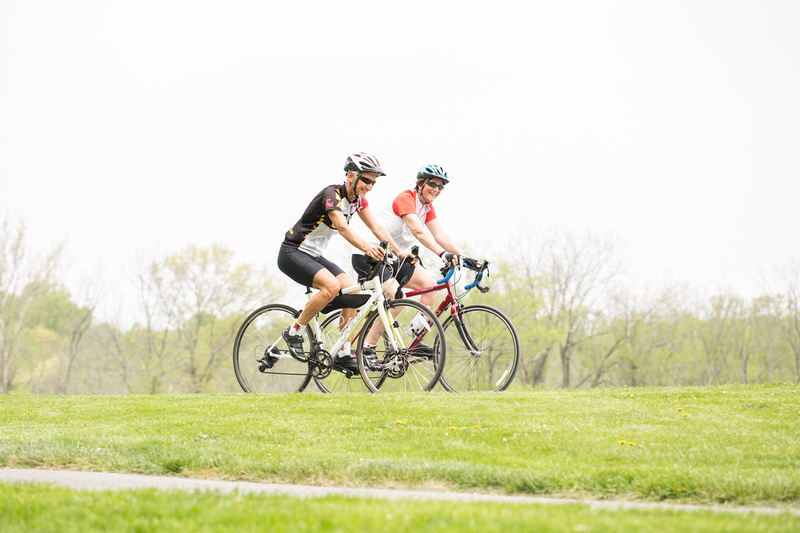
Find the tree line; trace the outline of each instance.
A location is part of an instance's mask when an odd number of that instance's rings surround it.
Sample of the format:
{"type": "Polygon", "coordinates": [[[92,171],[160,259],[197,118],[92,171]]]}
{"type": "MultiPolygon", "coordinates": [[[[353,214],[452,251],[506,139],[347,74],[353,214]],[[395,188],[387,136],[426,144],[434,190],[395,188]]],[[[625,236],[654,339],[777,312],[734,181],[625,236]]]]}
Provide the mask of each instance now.
{"type": "MultiPolygon", "coordinates": [[[[612,237],[552,231],[523,239],[512,260],[502,257],[493,263],[490,293],[468,295],[467,302],[493,304],[513,320],[522,341],[522,357],[513,388],[699,385],[785,381],[800,382],[800,261],[777,266],[759,298],[744,298],[729,290],[701,296],[680,283],[637,291],[628,286],[621,243],[612,237]]],[[[231,366],[231,349],[237,329],[248,312],[263,304],[284,299],[287,288],[298,288],[279,272],[235,261],[233,252],[222,245],[194,246],[142,263],[131,282],[135,288],[137,317],[130,326],[97,315],[102,293],[96,286],[72,295],[59,278],[62,245],[34,254],[27,246],[24,223],[4,219],[0,228],[0,393],[69,394],[133,394],[238,392],[231,366]]],[[[437,258],[425,258],[425,265],[437,264],[437,258]]]]}

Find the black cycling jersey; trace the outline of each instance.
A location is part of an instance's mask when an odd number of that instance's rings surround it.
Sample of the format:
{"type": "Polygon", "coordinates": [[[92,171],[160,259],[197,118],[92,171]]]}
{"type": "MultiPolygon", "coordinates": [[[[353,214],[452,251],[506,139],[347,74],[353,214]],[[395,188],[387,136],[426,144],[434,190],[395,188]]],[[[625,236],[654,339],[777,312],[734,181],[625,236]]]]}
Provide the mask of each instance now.
{"type": "Polygon", "coordinates": [[[318,257],[324,253],[332,236],[338,232],[329,216],[329,210],[341,211],[349,223],[354,214],[369,206],[365,198],[356,198],[354,202],[350,202],[347,198],[346,184],[327,186],[314,197],[299,220],[286,233],[283,245],[298,248],[311,256],[318,257]]]}

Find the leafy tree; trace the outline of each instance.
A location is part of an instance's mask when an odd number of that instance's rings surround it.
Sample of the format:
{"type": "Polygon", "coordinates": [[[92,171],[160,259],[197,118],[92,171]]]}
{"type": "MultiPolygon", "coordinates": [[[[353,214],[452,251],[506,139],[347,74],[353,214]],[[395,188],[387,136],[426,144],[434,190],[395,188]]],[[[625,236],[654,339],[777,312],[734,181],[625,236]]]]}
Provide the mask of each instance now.
{"type": "Polygon", "coordinates": [[[137,336],[143,342],[145,374],[151,378],[150,393],[160,392],[163,386],[162,380],[169,374],[180,372],[188,377],[190,391],[205,392],[223,360],[227,360],[235,334],[244,315],[258,305],[278,299],[281,291],[265,271],[249,265],[234,265],[232,252],[219,244],[204,248],[191,246],[160,261],[153,262],[139,273],[137,280],[146,321],[138,327],[137,336]]]}

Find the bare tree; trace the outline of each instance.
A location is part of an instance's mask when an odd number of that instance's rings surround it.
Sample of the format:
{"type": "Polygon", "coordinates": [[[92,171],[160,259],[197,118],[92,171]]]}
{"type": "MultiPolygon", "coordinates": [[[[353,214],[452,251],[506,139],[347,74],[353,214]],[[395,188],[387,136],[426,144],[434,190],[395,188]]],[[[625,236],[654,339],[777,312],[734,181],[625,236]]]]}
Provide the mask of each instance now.
{"type": "Polygon", "coordinates": [[[620,377],[624,383],[633,386],[663,384],[651,382],[654,360],[659,352],[665,349],[675,352],[678,336],[678,317],[677,303],[680,299],[678,286],[669,285],[657,290],[647,289],[644,295],[635,295],[627,290],[615,295],[612,301],[612,315],[614,319],[614,339],[621,339],[619,354],[620,377]]]}
{"type": "Polygon", "coordinates": [[[522,246],[520,257],[527,272],[536,281],[536,293],[543,303],[537,319],[543,320],[554,336],[560,359],[562,374],[562,388],[572,387],[571,374],[572,360],[576,347],[594,336],[606,332],[591,327],[596,312],[606,304],[605,300],[614,282],[621,275],[627,258],[623,255],[620,241],[614,236],[600,236],[589,233],[579,237],[569,232],[556,230],[527,237],[528,246],[522,246]]]}
{"type": "Polygon", "coordinates": [[[64,367],[60,384],[60,393],[69,394],[74,369],[79,356],[83,340],[86,333],[92,325],[95,311],[101,296],[101,290],[100,278],[96,276],[92,278],[86,277],[82,280],[80,288],[80,298],[84,305],[76,305],[75,312],[70,314],[64,327],[64,332],[68,337],[68,342],[64,350],[63,363],[64,367]]]}
{"type": "Polygon", "coordinates": [[[696,359],[697,373],[703,384],[710,385],[722,381],[726,381],[725,373],[729,366],[729,358],[735,347],[734,340],[734,324],[736,312],[739,305],[739,299],[729,292],[710,297],[697,325],[696,334],[702,348],[702,358],[696,359]]]}
{"type": "Polygon", "coordinates": [[[25,224],[21,221],[11,221],[7,215],[0,226],[0,393],[9,393],[14,375],[16,351],[19,336],[25,327],[28,319],[28,313],[34,302],[50,289],[56,274],[64,245],[60,244],[41,254],[33,254],[27,249],[25,224]]]}
{"type": "Polygon", "coordinates": [[[800,384],[800,259],[794,258],[775,268],[775,277],[777,285],[778,295],[775,300],[776,305],[774,309],[779,318],[783,335],[791,347],[794,357],[796,380],[800,384]]]}
{"type": "MultiPolygon", "coordinates": [[[[538,280],[533,272],[531,261],[524,260],[520,262],[502,262],[493,269],[493,290],[481,299],[486,303],[501,308],[515,325],[520,339],[521,347],[521,356],[517,373],[517,382],[529,384],[535,387],[543,383],[548,357],[557,339],[541,319],[543,303],[537,290],[538,280]]],[[[522,250],[521,255],[526,258],[527,250],[522,250]]]]}

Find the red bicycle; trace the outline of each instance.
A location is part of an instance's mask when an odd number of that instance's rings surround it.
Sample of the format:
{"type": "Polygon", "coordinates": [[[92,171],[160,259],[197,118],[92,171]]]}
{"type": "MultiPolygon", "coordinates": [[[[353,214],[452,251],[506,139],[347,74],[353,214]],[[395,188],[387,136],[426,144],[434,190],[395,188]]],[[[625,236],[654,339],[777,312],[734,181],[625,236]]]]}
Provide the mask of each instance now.
{"type": "Polygon", "coordinates": [[[407,292],[404,297],[408,298],[443,289],[447,293],[434,314],[440,319],[447,309],[451,314],[442,322],[447,350],[443,371],[439,381],[445,389],[452,392],[469,391],[502,391],[508,388],[516,375],[520,354],[520,343],[518,333],[509,319],[498,309],[485,305],[463,305],[460,301],[474,288],[485,294],[490,288],[479,285],[484,277],[489,275],[489,262],[465,258],[455,266],[446,266],[441,269],[443,277],[433,286],[407,292]],[[464,287],[464,293],[457,294],[453,280],[455,273],[460,273],[463,267],[475,272],[475,280],[464,287]]]}
{"type": "MultiPolygon", "coordinates": [[[[447,294],[434,313],[442,325],[447,353],[439,382],[445,390],[452,392],[471,391],[503,391],[509,387],[516,374],[520,356],[520,342],[516,329],[508,318],[498,309],[485,305],[462,305],[461,300],[474,288],[485,294],[490,288],[479,285],[489,274],[489,262],[465,258],[457,266],[447,266],[442,268],[443,277],[433,286],[407,292],[401,298],[409,298],[434,291],[445,290],[447,294]],[[457,294],[453,279],[464,268],[475,272],[475,280],[464,287],[464,293],[457,294]],[[449,309],[451,314],[441,323],[441,316],[449,309]]],[[[334,372],[324,379],[314,379],[321,392],[365,392],[363,381],[355,376],[334,372]]],[[[324,336],[334,338],[338,335],[340,311],[335,311],[322,320],[321,329],[324,336]]],[[[357,335],[351,340],[356,343],[357,335]]],[[[433,349],[439,350],[434,344],[433,349]]]]}

